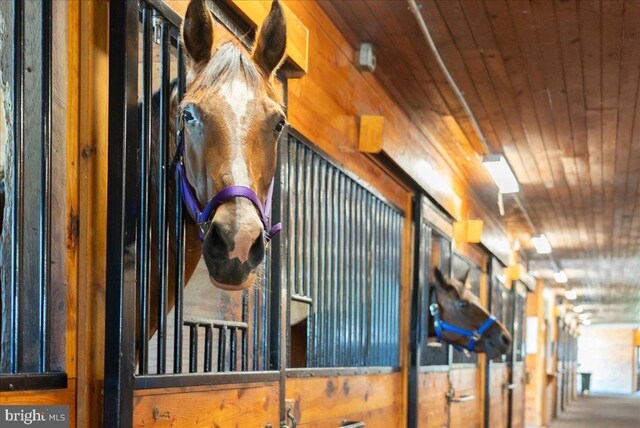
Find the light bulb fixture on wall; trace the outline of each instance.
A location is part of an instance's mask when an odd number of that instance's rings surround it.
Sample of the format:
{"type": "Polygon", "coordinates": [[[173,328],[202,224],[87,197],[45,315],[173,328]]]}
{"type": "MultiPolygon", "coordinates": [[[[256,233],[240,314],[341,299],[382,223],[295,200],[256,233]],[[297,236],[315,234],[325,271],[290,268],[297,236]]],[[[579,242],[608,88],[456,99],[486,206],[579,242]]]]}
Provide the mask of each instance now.
{"type": "Polygon", "coordinates": [[[565,293],[565,298],[568,300],[575,300],[577,297],[577,292],[574,290],[567,290],[565,293]]]}

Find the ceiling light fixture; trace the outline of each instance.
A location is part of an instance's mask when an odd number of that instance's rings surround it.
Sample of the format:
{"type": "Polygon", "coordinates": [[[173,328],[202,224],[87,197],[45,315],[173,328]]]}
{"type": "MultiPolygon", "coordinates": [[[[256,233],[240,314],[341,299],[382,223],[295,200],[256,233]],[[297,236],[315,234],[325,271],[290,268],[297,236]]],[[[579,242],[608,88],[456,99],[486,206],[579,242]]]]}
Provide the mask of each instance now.
{"type": "Polygon", "coordinates": [[[505,157],[501,154],[491,154],[483,157],[483,164],[494,181],[502,194],[513,193],[519,192],[519,184],[514,174],[505,157]]]}
{"type": "Polygon", "coordinates": [[[552,249],[549,241],[545,234],[540,234],[539,236],[531,238],[532,243],[536,249],[538,254],[550,254],[552,251],[552,249]]]}
{"type": "Polygon", "coordinates": [[[560,272],[555,272],[553,275],[555,282],[560,283],[567,283],[568,279],[568,278],[565,272],[563,271],[558,271],[560,272]]]}
{"type": "Polygon", "coordinates": [[[579,315],[579,319],[583,321],[588,319],[592,316],[591,315],[590,313],[583,313],[579,315]]]}
{"type": "Polygon", "coordinates": [[[574,290],[567,290],[565,293],[565,298],[568,300],[575,300],[577,297],[577,292],[574,290]]]}
{"type": "Polygon", "coordinates": [[[589,319],[585,319],[587,320],[583,320],[582,323],[583,325],[587,326],[591,325],[591,320],[589,319]]]}
{"type": "Polygon", "coordinates": [[[574,313],[575,312],[577,313],[581,313],[585,310],[584,309],[581,305],[578,305],[573,308],[574,313]]]}

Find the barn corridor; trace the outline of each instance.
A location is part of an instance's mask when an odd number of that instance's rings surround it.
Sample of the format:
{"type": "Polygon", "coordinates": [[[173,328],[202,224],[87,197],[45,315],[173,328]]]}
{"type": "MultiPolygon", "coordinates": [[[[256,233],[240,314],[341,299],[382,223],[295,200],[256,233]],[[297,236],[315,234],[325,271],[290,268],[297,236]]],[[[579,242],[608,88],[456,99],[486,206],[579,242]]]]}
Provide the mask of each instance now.
{"type": "Polygon", "coordinates": [[[633,395],[599,395],[580,397],[574,402],[556,419],[551,423],[551,428],[635,428],[640,427],[640,395],[637,394],[633,395]]]}

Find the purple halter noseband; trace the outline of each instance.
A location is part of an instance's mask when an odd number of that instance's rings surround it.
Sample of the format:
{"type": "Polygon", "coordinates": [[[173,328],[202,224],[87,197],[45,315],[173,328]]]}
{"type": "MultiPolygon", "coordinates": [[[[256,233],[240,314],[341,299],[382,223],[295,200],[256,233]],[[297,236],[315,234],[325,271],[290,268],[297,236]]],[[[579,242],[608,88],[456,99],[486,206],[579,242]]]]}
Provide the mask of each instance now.
{"type": "Polygon", "coordinates": [[[180,129],[179,136],[179,140],[177,145],[176,166],[179,176],[180,184],[182,192],[182,200],[188,212],[200,228],[200,238],[203,239],[206,232],[205,226],[211,221],[210,217],[214,214],[218,207],[228,200],[237,197],[242,197],[248,199],[254,206],[258,212],[261,221],[266,232],[266,241],[269,242],[275,235],[281,231],[282,227],[281,223],[278,223],[269,228],[269,218],[271,207],[274,182],[272,179],[267,195],[264,206],[257,195],[251,188],[240,185],[231,185],[217,192],[202,210],[196,197],[192,186],[188,180],[184,163],[184,130],[180,129]]]}

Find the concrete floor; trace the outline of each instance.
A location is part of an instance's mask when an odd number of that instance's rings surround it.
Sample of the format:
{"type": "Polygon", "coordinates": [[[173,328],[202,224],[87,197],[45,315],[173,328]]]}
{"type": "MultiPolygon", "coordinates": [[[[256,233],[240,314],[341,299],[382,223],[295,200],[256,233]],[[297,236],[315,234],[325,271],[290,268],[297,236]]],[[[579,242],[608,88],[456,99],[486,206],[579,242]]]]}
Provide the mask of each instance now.
{"type": "Polygon", "coordinates": [[[581,397],[571,403],[569,407],[555,420],[551,423],[550,428],[640,428],[640,395],[596,395],[581,397]]]}

